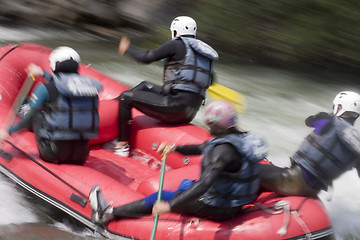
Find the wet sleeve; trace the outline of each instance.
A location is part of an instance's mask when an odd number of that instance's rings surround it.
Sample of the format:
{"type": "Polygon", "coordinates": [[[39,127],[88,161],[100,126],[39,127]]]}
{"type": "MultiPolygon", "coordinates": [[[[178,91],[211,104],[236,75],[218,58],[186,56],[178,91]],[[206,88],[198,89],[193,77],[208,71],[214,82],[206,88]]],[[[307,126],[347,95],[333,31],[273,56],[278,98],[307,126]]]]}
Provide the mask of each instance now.
{"type": "Polygon", "coordinates": [[[38,111],[37,109],[31,108],[27,114],[26,113],[25,117],[20,120],[19,123],[14,126],[15,127],[10,126],[8,130],[9,134],[13,134],[12,133],[22,129],[30,127],[32,123],[32,121],[35,115],[38,111]]]}
{"type": "Polygon", "coordinates": [[[31,107],[36,109],[39,110],[41,109],[45,102],[49,101],[49,94],[47,89],[44,84],[41,83],[36,86],[29,99],[29,103],[31,107]]]}
{"type": "Polygon", "coordinates": [[[174,45],[176,41],[168,41],[162,45],[158,48],[153,50],[142,50],[136,49],[130,46],[130,47],[126,52],[125,54],[131,57],[137,61],[146,64],[161,60],[162,59],[166,58],[171,57],[176,54],[175,53],[175,49],[176,49],[174,45]]]}
{"type": "Polygon", "coordinates": [[[192,145],[182,145],[176,146],[175,151],[180,153],[184,155],[201,155],[203,150],[206,145],[206,143],[202,143],[204,144],[192,145]]]}
{"type": "Polygon", "coordinates": [[[220,174],[222,172],[232,159],[231,160],[231,156],[235,156],[232,153],[234,150],[230,144],[223,144],[215,146],[211,155],[210,164],[203,169],[200,177],[199,181],[195,182],[192,186],[180,194],[170,201],[170,205],[171,209],[177,208],[183,204],[196,199],[203,195],[212,185],[216,181],[220,174]]]}
{"type": "Polygon", "coordinates": [[[44,84],[41,83],[36,86],[29,99],[30,110],[19,122],[19,123],[14,126],[9,128],[9,134],[10,134],[21,129],[31,126],[32,122],[33,119],[35,115],[42,107],[45,102],[49,100],[49,97],[48,92],[44,84]]]}

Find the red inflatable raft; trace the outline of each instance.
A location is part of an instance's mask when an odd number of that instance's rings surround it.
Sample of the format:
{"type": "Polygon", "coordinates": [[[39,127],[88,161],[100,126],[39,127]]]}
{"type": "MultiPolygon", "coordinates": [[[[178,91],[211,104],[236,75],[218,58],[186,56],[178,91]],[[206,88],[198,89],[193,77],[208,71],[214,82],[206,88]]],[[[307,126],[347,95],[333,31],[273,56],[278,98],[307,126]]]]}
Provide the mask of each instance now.
{"type": "MultiPolygon", "coordinates": [[[[115,139],[117,132],[117,102],[112,100],[128,87],[89,67],[81,64],[80,73],[101,81],[104,87],[100,95],[100,131],[99,138],[93,141],[89,158],[83,166],[69,165],[58,165],[44,162],[39,156],[33,132],[25,130],[14,133],[3,144],[0,154],[0,171],[19,185],[91,228],[110,238],[150,239],[154,218],[150,216],[135,219],[125,219],[110,222],[105,228],[99,228],[91,222],[91,209],[87,200],[88,195],[93,185],[100,185],[105,198],[115,206],[140,199],[158,190],[161,160],[161,156],[153,150],[163,141],[181,144],[194,144],[201,143],[210,137],[206,131],[198,126],[190,125],[171,126],[163,124],[134,110],[133,114],[134,118],[131,131],[131,145],[134,149],[132,158],[120,157],[102,147],[102,143],[115,139]]],[[[254,239],[332,239],[333,233],[329,218],[323,205],[319,200],[300,197],[281,197],[274,193],[263,192],[254,203],[245,207],[246,213],[230,221],[216,222],[171,213],[160,216],[155,239],[198,239],[235,239],[249,240],[254,239]]],[[[4,46],[0,48],[0,127],[4,127],[6,118],[27,76],[25,69],[29,63],[35,63],[50,72],[48,58],[51,49],[35,44],[20,44],[22,45],[4,46]]],[[[201,157],[186,156],[176,153],[168,155],[163,189],[174,190],[183,178],[198,178],[199,174],[201,157]]],[[[44,81],[41,77],[35,81],[44,81]]]]}

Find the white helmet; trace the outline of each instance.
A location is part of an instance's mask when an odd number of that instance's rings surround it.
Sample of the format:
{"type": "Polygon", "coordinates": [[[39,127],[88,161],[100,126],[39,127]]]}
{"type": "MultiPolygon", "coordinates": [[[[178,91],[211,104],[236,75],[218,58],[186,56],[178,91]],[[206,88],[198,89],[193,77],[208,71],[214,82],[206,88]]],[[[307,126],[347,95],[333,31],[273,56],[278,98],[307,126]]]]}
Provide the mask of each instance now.
{"type": "Polygon", "coordinates": [[[170,28],[173,40],[175,37],[187,35],[193,35],[195,38],[196,34],[197,26],[195,20],[190,17],[186,16],[178,16],[180,17],[176,17],[172,22],[170,28]]]}
{"type": "Polygon", "coordinates": [[[333,105],[333,112],[336,116],[340,116],[345,112],[351,112],[355,113],[359,115],[360,113],[360,95],[357,93],[349,91],[342,91],[334,98],[333,105]],[[341,104],[341,109],[337,112],[339,104],[340,106],[341,104]]]}
{"type": "Polygon", "coordinates": [[[73,60],[80,64],[81,60],[79,54],[73,49],[69,47],[63,46],[62,46],[53,50],[49,56],[50,66],[53,71],[55,71],[57,62],[62,62],[68,60],[73,60]]]}

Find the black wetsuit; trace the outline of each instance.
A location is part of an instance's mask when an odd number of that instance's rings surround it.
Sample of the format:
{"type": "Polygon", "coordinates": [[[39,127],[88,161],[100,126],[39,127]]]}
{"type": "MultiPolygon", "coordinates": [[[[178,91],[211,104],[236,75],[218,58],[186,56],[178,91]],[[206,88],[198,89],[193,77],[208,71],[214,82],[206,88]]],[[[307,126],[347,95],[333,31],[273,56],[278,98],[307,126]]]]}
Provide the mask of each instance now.
{"type": "MultiPolygon", "coordinates": [[[[162,199],[170,202],[171,212],[190,215],[217,221],[227,220],[235,217],[240,214],[242,210],[242,206],[232,207],[216,207],[208,205],[201,201],[201,197],[213,184],[218,178],[221,173],[233,173],[238,171],[242,166],[242,157],[232,144],[224,143],[215,146],[211,154],[211,164],[202,169],[200,179],[185,190],[178,189],[173,195],[169,194],[167,199],[162,199]]],[[[113,215],[114,213],[115,218],[126,217],[138,217],[142,215],[151,213],[152,205],[156,200],[157,192],[144,199],[125,205],[114,208],[113,215]],[[150,196],[152,203],[148,203],[150,196]]],[[[190,155],[197,155],[201,154],[207,142],[199,145],[191,145],[177,146],[176,151],[183,154],[190,155]]]]}
{"type": "MultiPolygon", "coordinates": [[[[130,127],[132,117],[131,112],[132,106],[145,114],[155,118],[163,122],[173,124],[179,124],[188,123],[194,118],[204,99],[198,94],[193,92],[177,90],[168,91],[161,86],[146,81],[145,80],[131,90],[125,91],[119,96],[119,134],[118,141],[129,141],[130,127]]],[[[164,59],[165,63],[183,60],[186,53],[186,49],[184,43],[179,39],[176,40],[172,40],[165,43],[155,50],[141,51],[130,48],[126,51],[126,56],[127,55],[142,63],[149,63],[163,59],[164,59]]]]}

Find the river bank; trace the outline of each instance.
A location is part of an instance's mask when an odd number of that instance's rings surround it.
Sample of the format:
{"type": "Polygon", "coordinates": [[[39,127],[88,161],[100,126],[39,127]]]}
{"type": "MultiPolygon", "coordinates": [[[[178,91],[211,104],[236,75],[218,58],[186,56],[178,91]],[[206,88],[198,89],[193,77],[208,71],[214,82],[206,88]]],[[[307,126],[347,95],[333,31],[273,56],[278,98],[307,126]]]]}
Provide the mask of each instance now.
{"type": "MultiPolygon", "coordinates": [[[[339,2],[335,0],[330,0],[325,2],[313,1],[290,2],[281,0],[271,1],[253,0],[255,1],[235,0],[218,1],[214,0],[203,1],[175,0],[170,2],[163,0],[156,0],[149,2],[138,0],[113,0],[109,1],[83,0],[79,1],[69,0],[60,1],[52,0],[16,0],[10,1],[0,0],[1,5],[0,14],[0,25],[6,24],[20,27],[27,26],[84,29],[119,39],[124,34],[129,35],[142,47],[152,48],[170,39],[169,26],[173,18],[180,15],[190,15],[198,22],[198,38],[210,44],[220,53],[221,61],[252,65],[260,65],[306,72],[330,72],[330,76],[337,72],[343,75],[356,76],[360,71],[360,43],[357,26],[360,26],[358,14],[359,6],[350,2],[339,2]]],[[[359,82],[352,79],[353,84],[359,82]]]]}

